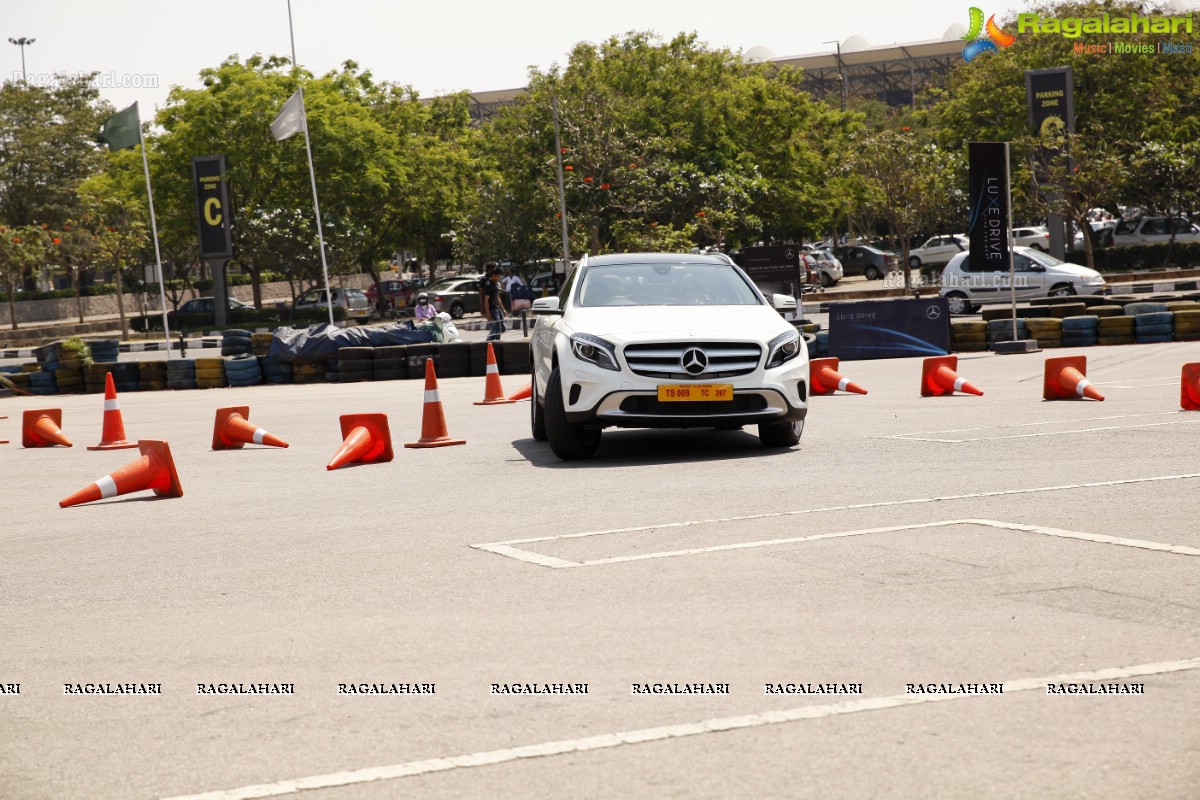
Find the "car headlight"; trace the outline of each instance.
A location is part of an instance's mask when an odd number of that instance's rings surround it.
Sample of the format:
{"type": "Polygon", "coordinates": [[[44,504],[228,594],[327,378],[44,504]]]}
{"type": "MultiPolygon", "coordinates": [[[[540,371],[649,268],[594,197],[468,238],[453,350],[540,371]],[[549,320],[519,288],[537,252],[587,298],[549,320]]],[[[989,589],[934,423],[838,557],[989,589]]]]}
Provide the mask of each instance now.
{"type": "Polygon", "coordinates": [[[577,358],[602,368],[616,371],[620,370],[616,357],[616,349],[613,344],[599,337],[578,333],[570,337],[572,351],[577,358]]]}
{"type": "Polygon", "coordinates": [[[777,367],[797,357],[804,345],[801,337],[798,331],[793,330],[781,334],[770,341],[768,345],[767,369],[777,367]]]}

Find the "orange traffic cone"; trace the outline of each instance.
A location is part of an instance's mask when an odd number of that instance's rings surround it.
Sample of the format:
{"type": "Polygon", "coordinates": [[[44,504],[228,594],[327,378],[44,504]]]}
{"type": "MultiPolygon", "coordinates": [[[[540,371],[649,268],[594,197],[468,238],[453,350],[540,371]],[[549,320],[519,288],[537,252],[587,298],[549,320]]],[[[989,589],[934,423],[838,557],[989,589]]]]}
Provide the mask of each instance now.
{"type": "Polygon", "coordinates": [[[848,380],[836,371],[839,364],[839,359],[835,357],[829,357],[810,360],[810,390],[812,395],[829,395],[839,391],[846,391],[865,395],[869,393],[864,388],[848,380]]]}
{"type": "Polygon", "coordinates": [[[926,358],[923,363],[921,386],[921,397],[952,395],[956,392],[962,392],[979,396],[985,394],[959,376],[956,371],[957,365],[957,356],[948,355],[946,356],[926,358]]]}
{"type": "Polygon", "coordinates": [[[1086,356],[1067,356],[1069,357],[1050,358],[1045,361],[1043,396],[1045,400],[1080,399],[1085,397],[1103,402],[1104,397],[1091,383],[1086,377],[1086,356]]]}
{"type": "Polygon", "coordinates": [[[126,441],[122,417],[116,395],[114,382],[111,373],[106,373],[106,382],[104,399],[102,440],[99,444],[86,448],[90,450],[103,450],[133,448],[138,446],[137,443],[126,441]]]}
{"type": "Polygon", "coordinates": [[[61,432],[62,414],[62,409],[36,409],[23,412],[22,446],[26,448],[44,447],[56,445],[71,447],[73,443],[61,432]]]}
{"type": "Polygon", "coordinates": [[[453,439],[449,437],[442,407],[439,396],[436,373],[432,360],[426,360],[426,371],[422,428],[422,434],[419,441],[405,444],[405,448],[426,448],[466,444],[465,440],[453,439]]]}
{"type": "Polygon", "coordinates": [[[141,440],[137,444],[143,456],[59,502],[62,508],[143,490],[152,489],[157,496],[179,497],[183,494],[168,443],[157,440],[141,440]]]}
{"type": "Polygon", "coordinates": [[[240,449],[246,443],[285,448],[289,447],[288,443],[261,428],[250,423],[247,419],[249,412],[248,406],[217,408],[215,419],[212,446],[212,450],[240,449]]]}
{"type": "Polygon", "coordinates": [[[386,414],[348,414],[339,417],[343,440],[343,444],[325,468],[332,471],[348,463],[375,463],[392,461],[394,456],[386,414]]]}
{"type": "Polygon", "coordinates": [[[532,382],[516,392],[508,398],[511,401],[517,401],[531,398],[532,390],[532,382]]]}
{"type": "Polygon", "coordinates": [[[487,346],[486,377],[485,394],[484,400],[475,402],[474,405],[503,404],[513,403],[517,400],[505,398],[495,357],[492,343],[488,341],[487,346]]]}
{"type": "Polygon", "coordinates": [[[1181,392],[1181,407],[1185,410],[1200,410],[1200,362],[1186,363],[1182,369],[1181,392]]]}

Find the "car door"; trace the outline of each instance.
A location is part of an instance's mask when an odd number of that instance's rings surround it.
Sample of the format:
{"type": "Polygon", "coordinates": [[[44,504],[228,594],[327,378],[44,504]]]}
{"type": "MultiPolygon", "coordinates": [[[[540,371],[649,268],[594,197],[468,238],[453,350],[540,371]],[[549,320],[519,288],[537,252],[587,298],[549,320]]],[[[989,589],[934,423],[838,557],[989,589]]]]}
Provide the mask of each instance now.
{"type": "MultiPolygon", "coordinates": [[[[1038,297],[1045,297],[1048,289],[1046,285],[1046,270],[1045,266],[1023,253],[1014,252],[1012,256],[1013,260],[1014,275],[1016,282],[1016,296],[1018,301],[1038,297]]],[[[1006,273],[1002,282],[1002,296],[1008,296],[1008,277],[1006,273]]]]}
{"type": "Polygon", "coordinates": [[[324,290],[312,290],[302,295],[296,302],[296,307],[309,307],[324,306],[326,303],[324,290]]]}

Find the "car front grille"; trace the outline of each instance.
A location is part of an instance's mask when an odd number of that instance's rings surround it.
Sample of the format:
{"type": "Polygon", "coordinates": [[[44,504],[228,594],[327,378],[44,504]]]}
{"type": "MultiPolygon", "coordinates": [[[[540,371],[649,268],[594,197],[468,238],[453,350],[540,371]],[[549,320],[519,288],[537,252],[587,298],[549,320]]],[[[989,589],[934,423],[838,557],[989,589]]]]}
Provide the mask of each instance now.
{"type": "Polygon", "coordinates": [[[699,401],[683,402],[663,402],[651,395],[629,396],[622,401],[620,407],[621,412],[632,415],[673,416],[706,416],[755,412],[767,409],[767,400],[760,394],[735,394],[732,401],[718,402],[699,401]]]}
{"type": "Polygon", "coordinates": [[[752,372],[758,365],[762,355],[761,345],[753,343],[719,342],[674,342],[633,344],[625,347],[623,353],[626,362],[633,373],[645,377],[678,380],[696,380],[701,381],[738,376],[752,372]],[[707,368],[702,372],[694,374],[684,371],[682,363],[684,354],[691,349],[700,349],[707,360],[707,368]]]}

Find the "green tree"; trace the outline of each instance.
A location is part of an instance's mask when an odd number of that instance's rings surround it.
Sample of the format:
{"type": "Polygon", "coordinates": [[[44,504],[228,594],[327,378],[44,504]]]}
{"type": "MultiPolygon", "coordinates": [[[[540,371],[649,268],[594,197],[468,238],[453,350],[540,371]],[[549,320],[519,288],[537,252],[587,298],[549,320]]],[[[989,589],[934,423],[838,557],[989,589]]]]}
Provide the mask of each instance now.
{"type": "Polygon", "coordinates": [[[47,247],[51,239],[46,229],[38,225],[24,225],[20,226],[0,226],[0,278],[3,282],[8,298],[11,328],[15,331],[18,327],[15,302],[17,289],[25,275],[44,263],[47,247]]]}

